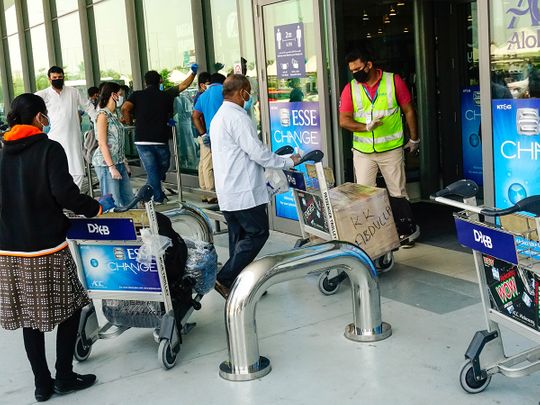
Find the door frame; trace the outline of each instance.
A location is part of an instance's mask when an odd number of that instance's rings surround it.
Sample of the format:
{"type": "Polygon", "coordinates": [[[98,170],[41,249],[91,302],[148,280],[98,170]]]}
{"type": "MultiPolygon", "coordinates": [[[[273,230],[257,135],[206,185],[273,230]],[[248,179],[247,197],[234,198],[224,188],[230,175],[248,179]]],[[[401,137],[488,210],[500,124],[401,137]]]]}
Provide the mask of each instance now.
{"type": "MultiPolygon", "coordinates": [[[[314,28],[316,40],[317,80],[320,125],[322,150],[325,155],[324,164],[331,167],[333,162],[332,149],[332,126],[331,105],[330,101],[331,97],[329,85],[329,75],[327,61],[327,53],[325,45],[326,39],[322,37],[325,24],[323,0],[311,0],[313,5],[314,28]]],[[[268,93],[266,59],[266,39],[264,35],[264,7],[296,0],[253,0],[253,13],[255,37],[257,65],[260,70],[258,76],[262,138],[264,144],[271,145],[270,126],[270,114],[268,93]]],[[[269,206],[269,216],[271,229],[300,236],[300,222],[278,217],[275,213],[275,204],[272,200],[269,206]]]]}

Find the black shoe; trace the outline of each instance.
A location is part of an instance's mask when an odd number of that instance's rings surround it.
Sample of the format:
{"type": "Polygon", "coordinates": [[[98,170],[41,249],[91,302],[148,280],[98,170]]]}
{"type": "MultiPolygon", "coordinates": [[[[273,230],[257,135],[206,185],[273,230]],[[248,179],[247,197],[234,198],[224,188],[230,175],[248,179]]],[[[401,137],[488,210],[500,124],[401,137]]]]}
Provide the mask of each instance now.
{"type": "Polygon", "coordinates": [[[37,402],[44,402],[50,399],[54,393],[55,392],[54,387],[54,380],[51,380],[51,382],[49,386],[43,387],[36,387],[35,392],[35,398],[37,402]]]}
{"type": "Polygon", "coordinates": [[[82,375],[74,373],[73,378],[65,380],[63,379],[61,380],[57,378],[54,383],[54,392],[57,394],[62,395],[81,390],[88,388],[93,385],[96,381],[96,376],[92,374],[82,375]]]}
{"type": "Polygon", "coordinates": [[[226,286],[220,282],[216,280],[216,282],[214,288],[224,299],[227,299],[230,293],[230,288],[226,286]]]}

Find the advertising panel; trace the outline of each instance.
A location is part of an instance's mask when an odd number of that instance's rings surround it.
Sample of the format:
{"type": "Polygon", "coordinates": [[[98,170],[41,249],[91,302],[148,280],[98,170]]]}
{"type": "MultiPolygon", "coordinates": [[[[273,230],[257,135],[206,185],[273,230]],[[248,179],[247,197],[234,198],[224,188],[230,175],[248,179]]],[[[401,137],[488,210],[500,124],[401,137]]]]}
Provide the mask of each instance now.
{"type": "Polygon", "coordinates": [[[514,236],[508,233],[500,231],[497,229],[484,226],[455,218],[457,237],[459,243],[474,250],[488,254],[510,263],[517,264],[518,262],[516,251],[514,236]]]}
{"type": "Polygon", "coordinates": [[[532,328],[536,328],[538,323],[538,290],[537,286],[538,282],[535,276],[531,272],[521,269],[514,265],[484,254],[483,259],[484,269],[486,276],[487,285],[489,289],[492,307],[501,313],[518,321],[532,328]]]}
{"type": "MultiPolygon", "coordinates": [[[[289,145],[306,153],[313,150],[322,149],[322,140],[320,128],[319,102],[276,102],[270,104],[270,115],[271,145],[273,152],[285,145],[289,145]]],[[[293,220],[298,220],[294,199],[291,191],[276,196],[276,216],[293,220]]],[[[302,165],[296,168],[300,171],[305,172],[305,167],[302,165]]]]}
{"type": "Polygon", "coordinates": [[[463,177],[475,181],[479,186],[483,185],[482,154],[482,147],[480,129],[481,118],[480,109],[480,97],[479,86],[472,86],[463,89],[461,99],[462,131],[463,167],[463,177]]]}
{"type": "Polygon", "coordinates": [[[83,268],[87,288],[91,290],[110,291],[122,291],[161,292],[157,263],[153,261],[150,266],[137,261],[137,253],[140,246],[134,245],[79,245],[79,250],[83,268]]]}
{"type": "Polygon", "coordinates": [[[540,194],[540,165],[538,159],[540,155],[540,99],[516,99],[512,100],[492,100],[494,169],[495,201],[497,207],[504,208],[511,206],[525,197],[540,194]]]}
{"type": "Polygon", "coordinates": [[[276,26],[274,28],[275,48],[276,52],[277,76],[280,79],[297,78],[306,77],[306,71],[305,53],[304,42],[304,24],[300,22],[298,23],[276,26]]]}
{"type": "Polygon", "coordinates": [[[68,229],[67,236],[68,239],[88,240],[136,240],[137,238],[133,219],[128,218],[72,218],[70,221],[70,228],[68,229]]]}

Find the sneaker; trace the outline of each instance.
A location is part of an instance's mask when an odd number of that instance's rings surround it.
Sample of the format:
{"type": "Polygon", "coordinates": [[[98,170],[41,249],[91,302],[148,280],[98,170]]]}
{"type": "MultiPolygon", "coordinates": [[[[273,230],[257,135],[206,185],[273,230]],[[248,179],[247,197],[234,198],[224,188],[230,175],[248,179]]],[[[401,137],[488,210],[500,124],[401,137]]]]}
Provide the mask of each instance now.
{"type": "Polygon", "coordinates": [[[227,299],[230,293],[230,288],[226,286],[220,282],[216,280],[214,288],[224,299],[227,299]]]}
{"type": "Polygon", "coordinates": [[[408,235],[400,235],[399,240],[400,238],[400,246],[406,249],[411,248],[415,246],[415,240],[419,238],[420,234],[420,228],[417,224],[415,230],[412,234],[408,235]]]}
{"type": "Polygon", "coordinates": [[[82,375],[74,373],[72,378],[66,380],[57,378],[54,383],[54,391],[56,394],[63,395],[88,388],[92,386],[96,381],[96,376],[92,374],[82,375]]]}
{"type": "Polygon", "coordinates": [[[35,398],[37,402],[43,402],[47,401],[51,398],[55,391],[54,386],[55,388],[54,380],[51,380],[50,385],[49,385],[45,387],[36,387],[35,392],[35,398]]]}
{"type": "Polygon", "coordinates": [[[214,197],[215,198],[211,198],[207,200],[208,204],[216,204],[218,203],[218,199],[214,197]]]}

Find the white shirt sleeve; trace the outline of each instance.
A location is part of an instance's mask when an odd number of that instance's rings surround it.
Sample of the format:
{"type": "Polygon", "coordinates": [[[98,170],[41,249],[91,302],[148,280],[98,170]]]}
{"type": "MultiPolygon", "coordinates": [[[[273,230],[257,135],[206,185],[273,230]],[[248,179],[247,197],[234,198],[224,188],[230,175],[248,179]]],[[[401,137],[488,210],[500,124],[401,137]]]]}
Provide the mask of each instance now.
{"type": "Polygon", "coordinates": [[[236,143],[249,157],[253,161],[265,168],[286,169],[293,167],[294,163],[291,158],[277,155],[269,150],[258,138],[256,128],[246,114],[246,119],[237,120],[233,124],[235,128],[231,131],[231,135],[236,143]]]}

